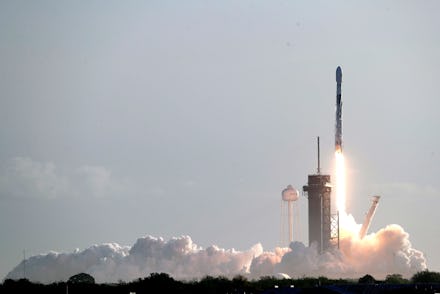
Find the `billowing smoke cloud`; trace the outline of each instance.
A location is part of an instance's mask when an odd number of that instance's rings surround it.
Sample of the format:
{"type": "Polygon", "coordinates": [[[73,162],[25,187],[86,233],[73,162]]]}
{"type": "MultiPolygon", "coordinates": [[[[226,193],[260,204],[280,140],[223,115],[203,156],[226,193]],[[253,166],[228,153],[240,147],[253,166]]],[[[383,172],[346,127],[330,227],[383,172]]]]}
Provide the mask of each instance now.
{"type": "MultiPolygon", "coordinates": [[[[259,256],[262,252],[262,244],[257,244],[246,251],[225,250],[213,245],[205,249],[198,246],[187,236],[172,239],[168,241],[148,236],[143,238],[139,238],[131,248],[113,243],[109,244],[95,245],[83,251],[78,250],[72,253],[61,253],[51,252],[47,254],[30,257],[26,262],[26,277],[31,280],[46,283],[68,279],[71,276],[80,272],[90,273],[98,282],[116,282],[120,280],[130,281],[137,278],[146,276],[154,272],[165,272],[178,279],[190,279],[202,277],[207,275],[232,277],[237,274],[245,274],[249,272],[249,268],[254,256],[259,256]]],[[[9,273],[6,278],[17,279],[23,277],[23,261],[9,273]]]]}
{"type": "Polygon", "coordinates": [[[427,269],[426,261],[423,253],[411,247],[408,234],[398,225],[389,225],[375,233],[373,233],[360,240],[357,234],[343,234],[340,243],[340,250],[335,249],[319,255],[314,243],[309,248],[298,242],[291,243],[289,249],[278,249],[273,252],[266,252],[255,258],[251,264],[250,271],[252,275],[272,275],[277,272],[281,272],[293,277],[309,276],[313,277],[324,276],[332,278],[357,278],[365,274],[371,274],[378,278],[382,278],[391,273],[398,273],[408,277],[417,272],[427,269]]]}
{"type": "MultiPolygon", "coordinates": [[[[213,246],[204,249],[193,243],[190,237],[185,236],[167,241],[149,236],[138,239],[132,247],[122,246],[115,243],[96,245],[82,251],[78,250],[72,253],[51,253],[31,257],[26,262],[26,276],[31,280],[46,283],[68,279],[72,275],[82,272],[90,273],[99,282],[115,282],[119,280],[130,281],[140,277],[144,277],[154,272],[165,272],[177,279],[191,279],[203,277],[207,275],[231,277],[240,274],[253,278],[264,276],[274,276],[281,272],[292,277],[312,276],[343,277],[357,277],[369,273],[380,279],[390,273],[399,273],[405,276],[409,276],[426,268],[426,260],[421,252],[411,247],[408,234],[398,225],[390,225],[360,240],[355,234],[347,234],[340,240],[340,249],[319,254],[314,245],[308,247],[298,242],[291,243],[290,248],[277,248],[272,252],[264,252],[260,243],[245,251],[228,250],[213,246]]],[[[23,277],[23,261],[9,273],[6,278],[17,279],[23,277]]]]}

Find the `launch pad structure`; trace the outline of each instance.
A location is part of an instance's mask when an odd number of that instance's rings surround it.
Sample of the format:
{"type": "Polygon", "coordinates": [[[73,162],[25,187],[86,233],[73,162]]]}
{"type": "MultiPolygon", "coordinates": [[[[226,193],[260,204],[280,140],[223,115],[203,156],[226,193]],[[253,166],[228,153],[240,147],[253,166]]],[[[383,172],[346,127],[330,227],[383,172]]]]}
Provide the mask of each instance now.
{"type": "Polygon", "coordinates": [[[308,175],[308,184],[303,187],[303,191],[307,193],[308,197],[309,230],[309,247],[314,241],[317,245],[319,253],[328,249],[331,245],[331,203],[331,192],[330,175],[315,174],[315,175],[308,175]]]}
{"type": "Polygon", "coordinates": [[[332,221],[331,206],[331,194],[332,188],[330,175],[321,174],[320,167],[320,157],[319,136],[318,138],[318,164],[317,173],[312,175],[308,175],[308,181],[307,185],[303,186],[303,190],[308,200],[308,208],[309,246],[316,242],[318,252],[322,252],[332,247],[333,243],[332,241],[335,237],[335,232],[337,233],[337,237],[339,240],[339,229],[334,230],[335,226],[335,222],[332,221]]]}

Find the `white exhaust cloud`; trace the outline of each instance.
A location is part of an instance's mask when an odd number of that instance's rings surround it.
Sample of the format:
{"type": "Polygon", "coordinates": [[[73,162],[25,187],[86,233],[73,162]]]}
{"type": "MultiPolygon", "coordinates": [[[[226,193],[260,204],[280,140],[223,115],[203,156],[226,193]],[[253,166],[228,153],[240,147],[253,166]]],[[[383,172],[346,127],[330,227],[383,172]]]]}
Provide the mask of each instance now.
{"type": "MultiPolygon", "coordinates": [[[[114,243],[95,245],[82,251],[77,250],[72,253],[61,253],[51,252],[47,254],[30,257],[26,262],[26,276],[29,280],[47,283],[58,281],[65,281],[71,276],[80,272],[85,272],[91,274],[97,282],[116,282],[120,280],[128,281],[147,276],[151,273],[158,272],[165,272],[177,279],[188,279],[199,278],[207,275],[232,277],[237,274],[247,274],[253,257],[262,254],[262,244],[257,244],[246,251],[226,250],[213,245],[204,249],[195,244],[189,236],[184,236],[166,241],[164,239],[148,236],[138,239],[132,247],[122,246],[114,243]]],[[[22,262],[9,273],[6,278],[18,279],[23,277],[23,262],[22,262]]]]}
{"type": "Polygon", "coordinates": [[[408,277],[427,268],[426,260],[423,253],[411,247],[408,234],[398,225],[389,225],[375,233],[370,234],[361,240],[357,234],[346,235],[340,239],[340,249],[331,250],[319,255],[313,243],[309,248],[298,242],[293,242],[288,250],[284,249],[278,249],[274,252],[264,253],[254,259],[250,269],[251,274],[264,275],[272,275],[278,272],[287,274],[292,278],[306,276],[312,277],[325,276],[331,278],[358,278],[363,275],[370,274],[377,278],[385,278],[387,274],[398,273],[408,277]]]}
{"type": "MultiPolygon", "coordinates": [[[[250,278],[257,278],[263,276],[276,276],[280,273],[286,274],[293,278],[305,276],[315,277],[324,276],[335,278],[346,277],[356,278],[368,273],[377,278],[382,278],[391,273],[399,273],[408,277],[417,272],[427,268],[423,253],[411,247],[408,234],[399,225],[390,225],[374,233],[370,234],[361,240],[354,234],[341,238],[340,248],[319,255],[315,246],[308,247],[298,242],[291,243],[290,248],[276,248],[271,252],[263,252],[262,244],[257,244],[245,251],[227,250],[214,245],[204,249],[194,243],[188,235],[167,240],[150,236],[139,238],[133,246],[123,246],[113,243],[95,245],[82,251],[77,250],[71,253],[61,253],[51,252],[47,254],[33,256],[26,260],[26,277],[32,281],[47,283],[58,281],[65,281],[71,276],[80,272],[90,273],[98,282],[116,282],[120,280],[129,281],[146,276],[155,272],[166,272],[176,279],[196,279],[207,275],[232,277],[238,274],[246,275],[250,278]]],[[[12,279],[23,278],[23,261],[5,277],[12,279]]]]}

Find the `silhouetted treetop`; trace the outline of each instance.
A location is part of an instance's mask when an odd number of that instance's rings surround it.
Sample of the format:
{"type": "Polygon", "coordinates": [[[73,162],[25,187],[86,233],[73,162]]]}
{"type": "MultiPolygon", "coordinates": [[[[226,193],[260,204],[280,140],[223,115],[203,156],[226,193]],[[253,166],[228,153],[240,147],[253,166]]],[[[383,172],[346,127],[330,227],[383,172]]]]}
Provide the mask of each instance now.
{"type": "Polygon", "coordinates": [[[95,284],[95,279],[90,275],[86,273],[80,273],[72,276],[68,279],[68,283],[77,284],[95,284]]]}
{"type": "Polygon", "coordinates": [[[428,270],[427,270],[416,273],[411,279],[411,281],[414,283],[440,283],[440,273],[438,272],[432,272],[428,270]]]}

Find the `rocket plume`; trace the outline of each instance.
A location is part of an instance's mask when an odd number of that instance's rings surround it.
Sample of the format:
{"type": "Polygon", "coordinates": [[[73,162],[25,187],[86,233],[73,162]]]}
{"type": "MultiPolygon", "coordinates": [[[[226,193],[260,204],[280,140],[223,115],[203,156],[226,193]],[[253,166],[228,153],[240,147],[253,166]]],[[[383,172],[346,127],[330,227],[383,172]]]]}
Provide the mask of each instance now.
{"type": "Polygon", "coordinates": [[[340,238],[349,237],[351,238],[352,235],[358,235],[361,225],[357,223],[352,215],[347,212],[346,207],[346,177],[345,158],[341,150],[337,150],[335,153],[335,185],[334,189],[336,198],[336,208],[338,212],[339,216],[339,230],[340,238]]]}
{"type": "Polygon", "coordinates": [[[335,152],[335,164],[336,188],[336,207],[340,214],[346,214],[346,192],[345,163],[344,156],[341,151],[340,152],[339,150],[335,152]]]}

